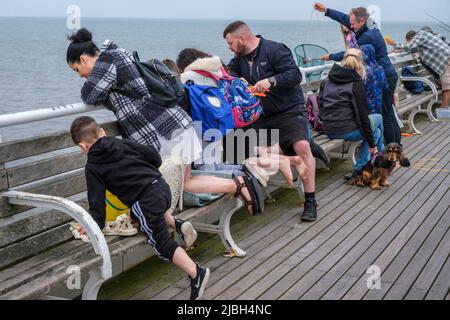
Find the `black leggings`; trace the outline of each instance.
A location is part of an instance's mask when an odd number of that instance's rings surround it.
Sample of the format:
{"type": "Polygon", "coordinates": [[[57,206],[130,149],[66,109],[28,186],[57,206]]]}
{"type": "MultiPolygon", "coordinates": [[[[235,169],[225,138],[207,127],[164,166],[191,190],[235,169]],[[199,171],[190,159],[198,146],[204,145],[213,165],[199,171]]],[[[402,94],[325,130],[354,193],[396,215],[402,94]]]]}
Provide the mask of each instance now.
{"type": "Polygon", "coordinates": [[[148,242],[158,257],[165,261],[172,261],[174,253],[179,246],[170,236],[166,224],[164,216],[165,212],[170,208],[171,200],[171,193],[170,188],[166,182],[161,178],[144,191],[140,197],[141,200],[137,201],[132,207],[131,211],[133,218],[138,221],[141,229],[147,236],[148,242]]]}
{"type": "Polygon", "coordinates": [[[394,112],[393,105],[393,99],[398,80],[398,76],[396,75],[387,78],[388,86],[388,90],[383,90],[383,109],[382,116],[383,114],[384,136],[386,144],[395,143],[401,144],[401,131],[394,112]]]}

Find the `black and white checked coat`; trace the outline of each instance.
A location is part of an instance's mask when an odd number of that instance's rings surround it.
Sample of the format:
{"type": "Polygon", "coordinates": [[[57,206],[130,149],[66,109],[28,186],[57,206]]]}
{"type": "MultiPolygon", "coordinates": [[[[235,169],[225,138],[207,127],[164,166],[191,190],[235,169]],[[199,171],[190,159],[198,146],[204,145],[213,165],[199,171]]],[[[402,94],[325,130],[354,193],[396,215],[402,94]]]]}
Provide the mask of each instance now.
{"type": "Polygon", "coordinates": [[[132,61],[131,57],[125,50],[120,48],[109,40],[106,40],[101,49],[100,54],[91,74],[87,79],[81,90],[81,98],[84,103],[90,105],[103,105],[113,112],[117,118],[121,134],[125,138],[141,144],[149,145],[160,151],[163,143],[168,143],[180,132],[193,126],[192,120],[186,112],[179,107],[165,108],[151,103],[145,100],[131,97],[149,95],[149,92],[138,70],[132,61]]]}

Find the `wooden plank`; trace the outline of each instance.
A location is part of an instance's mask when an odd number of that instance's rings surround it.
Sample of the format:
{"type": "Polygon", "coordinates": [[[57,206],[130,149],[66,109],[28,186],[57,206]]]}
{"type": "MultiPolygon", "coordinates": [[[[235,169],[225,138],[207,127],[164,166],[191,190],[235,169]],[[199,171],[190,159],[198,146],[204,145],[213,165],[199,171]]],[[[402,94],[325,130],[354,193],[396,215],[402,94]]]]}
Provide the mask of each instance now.
{"type": "Polygon", "coordinates": [[[449,300],[450,294],[450,257],[448,257],[444,265],[425,298],[427,300],[441,300],[445,299],[449,300]]]}
{"type": "MultiPolygon", "coordinates": [[[[304,278],[302,278],[308,270],[311,270],[315,263],[319,263],[327,251],[324,252],[323,249],[319,251],[315,245],[309,251],[313,252],[313,256],[310,256],[296,267],[288,276],[286,276],[277,283],[263,295],[259,298],[266,299],[273,299],[279,297],[284,292],[283,288],[289,288],[293,283],[297,283],[281,298],[296,299],[313,285],[317,279],[315,279],[313,274],[308,275],[304,278]],[[298,280],[302,277],[301,281],[298,280]]],[[[359,221],[364,221],[366,225],[365,229],[370,229],[371,225],[367,225],[366,218],[367,213],[365,209],[367,203],[371,203],[371,207],[384,204],[379,198],[379,194],[371,192],[367,197],[362,197],[366,200],[362,204],[359,197],[354,196],[349,200],[340,200],[340,202],[345,202],[345,205],[337,204],[338,210],[349,211],[349,206],[357,206],[365,215],[359,217],[358,221],[355,221],[355,217],[351,216],[350,220],[357,225],[359,221]],[[356,197],[356,202],[354,201],[356,197]]],[[[412,176],[411,172],[406,172],[404,177],[402,176],[391,189],[396,188],[403,188],[404,185],[407,185],[406,181],[412,176]]],[[[322,247],[330,250],[337,245],[337,240],[333,239],[328,246],[322,247]]],[[[336,252],[336,258],[342,258],[342,252],[336,252]]],[[[323,230],[316,230],[316,234],[320,233],[318,237],[322,237],[323,230]]],[[[341,223],[334,221],[338,225],[336,230],[340,230],[341,223]]],[[[351,246],[353,242],[344,244],[351,246]]],[[[325,272],[326,267],[322,268],[325,272]]],[[[300,251],[304,252],[305,248],[300,251]]]]}
{"type": "Polygon", "coordinates": [[[0,191],[8,189],[8,184],[7,175],[5,170],[0,170],[0,191]]]}
{"type": "Polygon", "coordinates": [[[86,160],[86,155],[85,155],[79,151],[64,155],[57,156],[49,159],[37,161],[32,163],[7,169],[7,173],[9,182],[9,187],[11,188],[31,182],[42,179],[62,173],[70,171],[84,167],[86,160]]]}
{"type": "MultiPolygon", "coordinates": [[[[433,283],[439,274],[440,271],[445,264],[446,260],[450,257],[449,247],[450,249],[450,229],[448,229],[446,234],[433,254],[425,266],[409,292],[408,293],[405,298],[407,300],[423,300],[428,292],[432,287],[433,283]]],[[[450,289],[450,280],[446,284],[450,289]]]]}
{"type": "MultiPolygon", "coordinates": [[[[266,205],[266,213],[248,220],[247,214],[243,211],[236,213],[232,221],[232,228],[235,239],[238,240],[245,236],[239,244],[248,251],[248,260],[257,251],[261,250],[264,246],[264,242],[269,238],[268,235],[272,234],[274,229],[282,226],[286,221],[296,219],[297,215],[295,211],[285,211],[295,203],[296,192],[291,190],[283,190],[280,194],[281,198],[277,195],[273,196],[278,199],[276,204],[270,204],[266,205]],[[277,215],[271,213],[276,208],[277,215]],[[239,224],[236,224],[238,220],[243,222],[239,224]],[[267,225],[268,220],[273,223],[267,225]],[[240,225],[245,228],[241,229],[240,225]]],[[[116,283],[112,286],[105,285],[105,299],[126,299],[141,287],[146,288],[130,298],[134,299],[147,299],[160,292],[155,299],[167,299],[174,296],[187,288],[184,273],[169,274],[158,275],[159,270],[153,270],[154,266],[150,261],[137,270],[123,275],[123,281],[116,283]],[[122,282],[127,283],[134,283],[124,290],[122,282]],[[150,276],[157,279],[156,283],[151,284],[150,276]],[[170,277],[175,277],[177,281],[171,281],[170,277]],[[171,293],[169,298],[166,289],[171,293]],[[131,281],[129,277],[133,277],[131,281]]],[[[217,267],[225,263],[231,263],[232,261],[221,256],[220,253],[223,248],[220,241],[215,236],[189,253],[195,255],[196,260],[206,265],[213,270],[217,267]],[[213,256],[212,260],[203,260],[207,256],[213,256]],[[197,254],[201,249],[201,257],[197,254]]],[[[339,175],[335,172],[327,172],[317,178],[318,187],[322,186],[326,177],[336,180],[339,175]]],[[[189,292],[184,292],[182,296],[187,297],[189,292]]],[[[174,272],[178,271],[176,268],[174,272]]]]}
{"type": "MultiPolygon", "coordinates": [[[[4,247],[33,236],[37,234],[71,221],[71,218],[67,215],[56,210],[52,210],[37,212],[35,210],[25,214],[19,219],[14,219],[9,223],[2,223],[0,230],[0,248],[4,247]]],[[[85,195],[81,195],[74,199],[74,201],[83,208],[87,209],[88,205],[85,195]]]]}
{"type": "MultiPolygon", "coordinates": [[[[66,130],[57,133],[49,134],[17,141],[13,141],[0,144],[0,163],[7,162],[32,156],[44,153],[62,149],[74,146],[73,142],[70,136],[70,132],[66,130]]],[[[116,122],[110,122],[101,125],[106,130],[108,135],[118,135],[118,131],[116,122]]]]}
{"type": "MultiPolygon", "coordinates": [[[[25,191],[38,194],[43,194],[50,195],[67,198],[82,192],[86,191],[86,184],[85,179],[84,172],[80,172],[72,177],[46,185],[40,187],[22,188],[21,187],[21,191],[25,191]]],[[[4,199],[0,199],[0,218],[9,216],[29,210],[32,207],[11,205],[8,202],[8,200],[3,198],[4,199]]]]}
{"type": "Polygon", "coordinates": [[[2,248],[40,233],[66,223],[72,220],[69,216],[53,210],[40,214],[34,215],[25,219],[20,220],[14,223],[1,227],[0,228],[0,248],[2,248]]]}
{"type": "MultiPolygon", "coordinates": [[[[376,260],[373,264],[379,266],[383,272],[382,277],[382,287],[381,291],[377,290],[372,293],[367,289],[366,282],[366,276],[361,277],[345,295],[343,299],[361,299],[367,294],[371,298],[382,298],[397,279],[398,275],[402,273],[405,268],[422,243],[429,234],[432,227],[431,223],[435,223],[442,215],[438,208],[434,208],[435,204],[442,205],[443,199],[445,192],[439,184],[442,180],[438,174],[437,179],[425,189],[426,191],[418,197],[408,208],[420,208],[401,230],[401,231],[376,260]],[[372,296],[376,292],[377,296],[372,296]],[[424,203],[424,207],[420,205],[424,203]]],[[[411,279],[402,279],[402,285],[407,285],[410,281],[414,281],[415,276],[411,276],[411,279]]],[[[399,299],[403,298],[404,294],[400,294],[394,299],[399,299]]],[[[431,255],[434,249],[427,254],[431,255]]],[[[448,175],[446,181],[450,181],[448,175]]],[[[394,224],[392,227],[397,228],[394,224]]]]}
{"type": "MultiPolygon", "coordinates": [[[[384,287],[387,293],[384,299],[403,299],[408,293],[414,284],[414,280],[421,271],[437,248],[450,226],[450,208],[445,212],[450,202],[450,191],[445,197],[440,200],[438,206],[431,212],[426,220],[410,241],[410,246],[404,248],[399,254],[397,258],[390,267],[393,276],[399,270],[401,270],[401,274],[390,288],[384,287]],[[408,260],[410,262],[405,264],[408,260]]],[[[448,237],[446,243],[447,247],[440,248],[447,253],[447,257],[450,254],[448,237]]],[[[450,178],[447,183],[450,184],[450,178]]]]}
{"type": "Polygon", "coordinates": [[[29,258],[45,251],[52,247],[57,246],[74,238],[70,231],[68,225],[64,225],[25,240],[11,245],[7,247],[0,249],[0,270],[29,258]]]}
{"type": "MultiPolygon", "coordinates": [[[[382,201],[375,202],[374,195],[369,193],[363,198],[354,196],[360,201],[354,202],[354,198],[351,199],[352,203],[358,204],[358,210],[348,209],[347,202],[341,203],[339,207],[347,211],[345,220],[343,222],[340,217],[336,222],[341,227],[337,233],[333,234],[328,231],[322,230],[313,242],[308,243],[300,249],[302,254],[295,257],[288,257],[281,265],[286,264],[286,270],[289,270],[296,266],[299,260],[303,262],[294,269],[291,273],[293,277],[297,277],[297,279],[290,278],[285,284],[289,282],[294,283],[301,278],[301,284],[295,289],[297,297],[291,296],[285,298],[295,299],[300,296],[299,289],[307,293],[303,298],[310,299],[317,299],[319,296],[312,297],[308,295],[307,288],[312,287],[316,284],[317,279],[321,278],[327,274],[328,265],[333,263],[330,259],[339,259],[345,254],[345,250],[350,250],[354,245],[359,244],[357,236],[348,237],[353,232],[358,231],[364,234],[364,230],[369,230],[373,224],[367,222],[374,219],[370,212],[379,205],[383,205],[382,201]],[[333,236],[322,243],[318,240],[325,236],[333,236]],[[345,245],[339,250],[338,244],[342,243],[344,238],[345,245]],[[355,211],[360,212],[355,216],[350,215],[355,211]],[[370,205],[368,210],[360,210],[368,207],[367,201],[370,205]],[[307,272],[305,278],[301,277],[307,272]],[[312,253],[309,257],[306,253],[312,253]]],[[[269,270],[260,270],[268,276],[245,292],[239,299],[253,299],[264,293],[265,290],[277,283],[280,277],[284,275],[282,267],[276,268],[275,260],[282,261],[282,257],[277,256],[273,258],[273,270],[269,273],[265,273],[269,270]]],[[[389,196],[387,191],[381,194],[375,195],[377,199],[389,196]]],[[[397,189],[401,188],[402,184],[397,182],[393,186],[397,189]]],[[[263,295],[262,299],[274,298],[263,295]]],[[[241,278],[239,282],[239,287],[243,287],[241,278]]],[[[328,284],[324,282],[323,286],[326,290],[328,284]]],[[[276,288],[282,292],[281,288],[276,288]]]]}
{"type": "MultiPolygon", "coordinates": [[[[225,260],[225,262],[224,263],[224,259],[217,258],[216,261],[222,260],[221,264],[228,265],[232,263],[234,264],[244,260],[230,260],[232,261],[225,260]]],[[[177,281],[176,285],[180,285],[182,283],[186,286],[184,277],[183,275],[183,279],[178,281],[177,281]]],[[[414,141],[419,141],[422,139],[418,137],[413,138],[415,139],[404,139],[406,140],[416,142],[414,141]]],[[[261,243],[263,247],[265,245],[264,241],[264,237],[257,241],[257,243],[261,243]]],[[[186,291],[182,292],[183,298],[186,298],[186,291]]],[[[288,223],[291,224],[292,224],[292,222],[295,224],[294,219],[295,221],[295,218],[292,219],[293,221],[288,223]]],[[[432,127],[435,129],[436,129],[435,124],[429,126],[432,127]]],[[[123,284],[120,290],[119,288],[118,291],[123,290],[123,284]]],[[[226,274],[227,273],[223,274],[221,272],[221,276],[225,276],[226,274]]],[[[437,130],[435,130],[436,136],[438,136],[437,130]]],[[[213,270],[213,275],[215,274],[216,270],[213,270]]],[[[150,296],[143,296],[147,298],[150,296]]],[[[174,290],[177,292],[180,290],[174,290]]],[[[268,234],[267,232],[263,234],[268,234]]],[[[414,145],[414,143],[412,144],[409,145],[414,145]]],[[[215,262],[216,264],[219,262],[215,262]]],[[[271,234],[271,232],[268,233],[271,234]]],[[[118,295],[119,297],[121,296],[119,295],[118,295]]],[[[333,181],[335,180],[330,180],[333,181]]]]}
{"type": "MultiPolygon", "coordinates": [[[[251,268],[249,267],[251,269],[252,269],[256,266],[252,265],[251,268]]],[[[226,275],[222,274],[219,276],[223,277],[226,275]]],[[[214,270],[214,273],[218,272],[216,271],[218,270],[214,270]]],[[[286,235],[283,235],[283,239],[285,236],[286,235]]],[[[214,277],[214,274],[211,276],[214,277]]]]}
{"type": "MultiPolygon", "coordinates": [[[[322,295],[328,291],[330,287],[336,286],[337,279],[345,274],[357,277],[364,277],[367,268],[374,263],[375,258],[381,254],[407,222],[414,216],[416,207],[419,206],[432,194],[436,186],[428,187],[426,183],[419,183],[426,174],[422,170],[407,184],[410,185],[404,197],[404,188],[400,191],[393,192],[397,196],[388,199],[384,199],[383,210],[377,210],[377,214],[381,213],[387,214],[375,224],[372,221],[372,228],[349,252],[342,255],[342,252],[333,252],[333,255],[341,256],[338,263],[334,265],[322,262],[318,268],[329,273],[323,278],[302,297],[306,299],[313,299],[319,295],[327,299],[333,299],[345,294],[345,290],[340,292],[330,291],[323,296],[322,295]]],[[[348,289],[352,286],[352,283],[347,281],[344,287],[348,289]]],[[[434,147],[439,150],[441,150],[443,143],[434,147]]],[[[382,290],[374,290],[373,293],[378,295],[382,290]]],[[[450,155],[446,155],[446,164],[450,159],[450,155]]],[[[434,172],[433,175],[441,179],[441,176],[434,172]]],[[[361,233],[361,228],[358,228],[357,233],[361,233]]],[[[442,181],[440,179],[438,186],[442,181]]],[[[383,279],[389,281],[383,277],[383,279]]]]}

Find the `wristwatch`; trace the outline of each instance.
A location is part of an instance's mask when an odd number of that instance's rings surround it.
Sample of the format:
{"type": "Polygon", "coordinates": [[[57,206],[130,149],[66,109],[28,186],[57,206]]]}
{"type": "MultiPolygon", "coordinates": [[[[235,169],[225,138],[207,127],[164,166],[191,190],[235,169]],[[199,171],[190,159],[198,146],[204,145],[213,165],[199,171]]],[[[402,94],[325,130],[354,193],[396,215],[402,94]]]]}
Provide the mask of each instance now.
{"type": "Polygon", "coordinates": [[[271,76],[273,77],[269,77],[268,80],[271,85],[274,86],[276,85],[276,81],[275,77],[271,76]]]}

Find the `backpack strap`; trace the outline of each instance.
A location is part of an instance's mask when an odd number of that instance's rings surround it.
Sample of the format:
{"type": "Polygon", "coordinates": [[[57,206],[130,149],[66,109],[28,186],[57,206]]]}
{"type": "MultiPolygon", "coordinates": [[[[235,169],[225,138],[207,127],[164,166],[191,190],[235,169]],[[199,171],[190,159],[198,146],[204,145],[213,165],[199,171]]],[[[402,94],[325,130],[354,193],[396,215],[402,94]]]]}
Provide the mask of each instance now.
{"type": "Polygon", "coordinates": [[[217,75],[213,73],[207,71],[201,70],[192,70],[197,73],[208,78],[214,79],[217,82],[223,79],[229,81],[233,79],[233,77],[229,75],[223,67],[221,67],[222,78],[217,75]]]}

